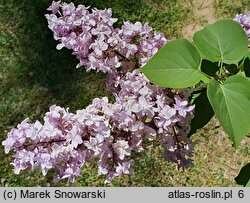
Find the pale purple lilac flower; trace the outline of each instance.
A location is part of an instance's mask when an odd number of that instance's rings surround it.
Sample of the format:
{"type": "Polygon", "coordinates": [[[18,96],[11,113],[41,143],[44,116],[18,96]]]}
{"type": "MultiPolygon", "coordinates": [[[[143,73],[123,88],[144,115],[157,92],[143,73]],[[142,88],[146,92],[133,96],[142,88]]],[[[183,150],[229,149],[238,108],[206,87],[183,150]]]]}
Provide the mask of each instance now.
{"type": "Polygon", "coordinates": [[[249,42],[250,40],[250,12],[249,12],[245,14],[237,14],[234,19],[234,21],[238,22],[242,27],[246,33],[248,37],[249,42]]]}
{"type": "Polygon", "coordinates": [[[178,168],[184,168],[190,165],[193,151],[190,140],[186,136],[189,130],[194,108],[188,101],[190,90],[177,90],[162,88],[152,84],[143,74],[139,72],[138,68],[143,65],[163,46],[168,42],[164,35],[153,30],[146,22],[143,26],[140,22],[133,23],[126,21],[121,28],[114,28],[113,24],[118,20],[112,17],[112,9],[103,10],[93,9],[80,5],[76,7],[73,3],[63,3],[59,2],[53,2],[48,9],[53,14],[46,14],[49,29],[53,31],[54,39],[59,41],[57,49],[68,48],[79,61],[78,67],[84,66],[87,71],[93,70],[100,71],[108,74],[107,86],[113,94],[115,99],[114,103],[109,102],[107,97],[93,99],[91,104],[84,109],[71,113],[66,109],[59,106],[53,105],[45,115],[43,124],[38,121],[31,123],[26,119],[8,133],[8,137],[2,143],[7,154],[11,149],[15,152],[13,165],[15,173],[19,174],[21,170],[41,168],[43,176],[51,169],[57,172],[54,178],[55,182],[66,178],[70,182],[74,181],[76,176],[81,176],[81,169],[85,164],[90,163],[97,157],[98,163],[98,174],[107,176],[106,183],[111,182],[115,177],[133,173],[133,160],[130,156],[135,152],[143,152],[142,142],[145,138],[149,140],[160,139],[161,145],[165,150],[164,158],[177,164],[178,168]]]}

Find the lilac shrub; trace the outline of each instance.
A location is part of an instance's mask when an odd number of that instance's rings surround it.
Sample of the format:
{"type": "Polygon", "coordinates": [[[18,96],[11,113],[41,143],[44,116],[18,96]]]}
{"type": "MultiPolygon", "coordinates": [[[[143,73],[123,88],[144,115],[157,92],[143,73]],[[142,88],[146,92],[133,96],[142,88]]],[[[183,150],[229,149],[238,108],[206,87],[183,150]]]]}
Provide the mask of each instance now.
{"type": "Polygon", "coordinates": [[[80,5],[76,7],[73,3],[63,3],[54,1],[48,9],[52,14],[46,14],[49,27],[52,31],[55,39],[59,41],[57,49],[65,48],[72,50],[72,54],[76,56],[79,61],[78,68],[83,66],[87,71],[94,70],[107,73],[107,86],[114,96],[116,102],[110,103],[107,97],[94,99],[86,108],[70,114],[69,110],[55,105],[46,113],[43,124],[38,121],[32,123],[27,119],[9,132],[7,139],[2,143],[7,154],[11,149],[15,152],[13,165],[15,174],[19,174],[21,170],[41,168],[44,176],[50,168],[58,172],[54,179],[56,181],[63,179],[73,182],[76,176],[80,176],[83,165],[98,160],[98,175],[107,175],[106,182],[111,182],[115,177],[133,173],[133,160],[130,156],[136,152],[143,152],[143,140],[159,140],[164,150],[164,158],[177,164],[178,168],[187,168],[191,163],[191,158],[193,151],[192,144],[187,135],[190,129],[190,122],[193,116],[194,106],[188,103],[188,98],[191,93],[189,89],[174,89],[162,88],[151,83],[138,69],[146,63],[168,41],[163,34],[155,31],[147,24],[124,22],[120,29],[113,26],[117,19],[112,17],[112,9],[98,10],[80,5]]]}
{"type": "Polygon", "coordinates": [[[246,13],[248,14],[237,14],[234,19],[234,20],[240,24],[246,33],[248,37],[248,38],[250,42],[250,12],[246,13]]]}

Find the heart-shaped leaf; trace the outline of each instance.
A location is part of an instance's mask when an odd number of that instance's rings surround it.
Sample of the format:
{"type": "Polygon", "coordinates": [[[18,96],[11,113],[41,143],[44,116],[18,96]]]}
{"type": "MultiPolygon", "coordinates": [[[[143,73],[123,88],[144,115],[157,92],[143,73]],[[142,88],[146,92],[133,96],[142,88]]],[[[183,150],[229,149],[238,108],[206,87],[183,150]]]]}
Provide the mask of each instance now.
{"type": "Polygon", "coordinates": [[[205,26],[203,29],[195,33],[193,40],[196,46],[200,52],[203,58],[211,61],[212,62],[217,62],[221,61],[222,63],[231,64],[235,64],[241,60],[248,51],[248,39],[246,34],[240,25],[236,22],[232,20],[220,20],[213,24],[205,26]]]}
{"type": "Polygon", "coordinates": [[[208,98],[217,117],[227,133],[230,137],[233,142],[235,147],[237,147],[241,140],[247,133],[250,128],[250,80],[245,77],[241,75],[235,75],[230,77],[226,80],[224,84],[221,84],[215,80],[211,80],[208,86],[207,95],[208,93],[208,98]]]}
{"type": "Polygon", "coordinates": [[[197,49],[192,43],[185,39],[180,39],[168,43],[157,52],[149,61],[146,65],[141,68],[141,70],[146,76],[149,80],[158,85],[163,87],[178,88],[182,88],[189,87],[196,84],[200,81],[209,82],[209,80],[204,73],[199,70],[199,68],[201,61],[200,55],[197,49]]]}

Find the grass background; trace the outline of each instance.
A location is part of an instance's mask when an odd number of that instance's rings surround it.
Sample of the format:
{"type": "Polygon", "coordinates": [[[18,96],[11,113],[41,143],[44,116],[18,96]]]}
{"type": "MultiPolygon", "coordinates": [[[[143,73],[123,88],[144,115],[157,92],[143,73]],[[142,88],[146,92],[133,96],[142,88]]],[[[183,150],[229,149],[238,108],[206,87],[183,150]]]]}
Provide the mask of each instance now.
{"type": "MultiPolygon", "coordinates": [[[[105,85],[105,75],[93,72],[87,73],[82,69],[75,70],[77,61],[66,48],[59,52],[55,48],[57,43],[53,39],[52,34],[47,27],[47,23],[44,15],[52,0],[0,0],[0,142],[5,139],[8,131],[28,116],[33,121],[37,119],[41,120],[50,105],[55,104],[70,108],[72,112],[83,108],[89,104],[93,98],[108,95],[105,85]]],[[[116,179],[109,186],[234,186],[234,178],[244,164],[250,161],[250,149],[249,140],[245,139],[240,148],[236,151],[232,148],[231,143],[215,119],[213,119],[208,125],[195,134],[192,138],[195,144],[194,166],[186,171],[176,170],[174,165],[163,160],[161,152],[156,143],[146,143],[144,152],[135,158],[134,175],[116,179]]],[[[169,39],[181,38],[181,31],[186,22],[192,15],[192,0],[108,0],[104,1],[96,0],[74,0],[75,4],[84,4],[101,9],[111,7],[113,11],[113,16],[119,18],[118,26],[125,20],[147,22],[153,27],[160,31],[164,32],[169,39]]],[[[13,174],[13,168],[10,164],[12,160],[12,154],[5,155],[2,147],[0,147],[0,180],[1,186],[68,186],[67,182],[52,183],[53,171],[45,177],[41,176],[41,171],[24,171],[19,175],[13,174]]],[[[243,0],[239,1],[216,0],[213,5],[217,18],[232,17],[237,13],[249,10],[250,1],[243,0]]],[[[97,176],[97,170],[96,163],[83,168],[83,176],[70,186],[104,186],[105,176],[97,176]]]]}

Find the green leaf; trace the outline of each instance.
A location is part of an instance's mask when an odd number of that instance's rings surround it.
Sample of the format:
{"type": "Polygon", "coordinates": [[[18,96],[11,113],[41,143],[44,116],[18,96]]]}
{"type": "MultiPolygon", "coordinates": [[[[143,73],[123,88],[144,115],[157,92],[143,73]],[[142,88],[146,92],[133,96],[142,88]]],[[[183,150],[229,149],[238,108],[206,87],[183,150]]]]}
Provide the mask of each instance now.
{"type": "Polygon", "coordinates": [[[242,168],[240,171],[239,175],[235,178],[235,180],[238,185],[242,185],[245,186],[250,187],[250,163],[247,164],[243,167],[242,168]]]}
{"type": "Polygon", "coordinates": [[[240,141],[246,134],[250,127],[250,80],[245,77],[241,75],[235,75],[230,77],[226,80],[224,84],[221,84],[215,80],[211,80],[208,86],[207,95],[208,93],[208,98],[217,117],[227,133],[230,137],[233,142],[235,147],[239,146],[240,141]]]}
{"type": "Polygon", "coordinates": [[[232,20],[220,20],[213,24],[205,26],[203,29],[195,33],[193,40],[196,46],[200,52],[203,58],[208,60],[212,62],[220,62],[228,64],[237,64],[244,56],[248,50],[248,39],[246,34],[240,25],[236,22],[232,20]]]}
{"type": "Polygon", "coordinates": [[[178,88],[182,88],[189,87],[196,84],[201,80],[205,82],[209,82],[209,79],[199,69],[201,61],[200,55],[197,49],[192,43],[185,39],[181,39],[173,41],[168,43],[157,52],[149,61],[146,65],[141,68],[141,70],[146,76],[149,80],[158,85],[163,87],[178,88]]]}
{"type": "Polygon", "coordinates": [[[246,187],[250,187],[250,180],[249,180],[246,186],[246,187]]]}
{"type": "Polygon", "coordinates": [[[218,62],[211,62],[205,59],[203,59],[201,65],[201,71],[205,73],[210,76],[214,76],[219,69],[219,67],[218,62]]]}
{"type": "Polygon", "coordinates": [[[197,129],[199,129],[203,127],[210,121],[214,114],[214,112],[211,106],[207,97],[206,91],[204,91],[197,97],[195,99],[193,103],[194,105],[195,103],[195,112],[194,117],[191,122],[191,129],[188,135],[188,137],[189,137],[197,131],[197,129]]]}

